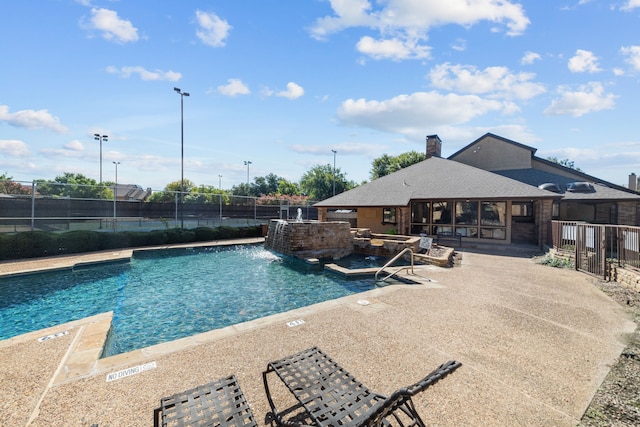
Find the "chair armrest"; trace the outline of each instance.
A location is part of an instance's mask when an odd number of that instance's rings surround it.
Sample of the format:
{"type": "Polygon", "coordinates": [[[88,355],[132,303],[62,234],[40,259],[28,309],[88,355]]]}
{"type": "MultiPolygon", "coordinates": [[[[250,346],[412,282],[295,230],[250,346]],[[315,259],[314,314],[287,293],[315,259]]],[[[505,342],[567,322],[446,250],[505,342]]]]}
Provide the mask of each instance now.
{"type": "Polygon", "coordinates": [[[412,385],[406,388],[411,397],[412,396],[423,391],[461,366],[462,364],[459,362],[451,360],[444,363],[430,373],[425,377],[419,381],[412,385]]]}

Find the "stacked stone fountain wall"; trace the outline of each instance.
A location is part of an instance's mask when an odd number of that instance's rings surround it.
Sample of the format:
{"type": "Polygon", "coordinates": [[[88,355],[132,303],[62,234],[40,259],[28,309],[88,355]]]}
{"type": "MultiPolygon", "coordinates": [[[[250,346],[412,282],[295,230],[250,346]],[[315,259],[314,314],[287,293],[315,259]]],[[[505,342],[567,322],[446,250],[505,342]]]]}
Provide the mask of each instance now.
{"type": "Polygon", "coordinates": [[[272,220],[269,225],[267,237],[265,241],[265,248],[287,255],[303,259],[308,258],[341,258],[349,255],[354,251],[349,223],[340,221],[332,222],[299,221],[293,222],[278,220],[272,220]]]}

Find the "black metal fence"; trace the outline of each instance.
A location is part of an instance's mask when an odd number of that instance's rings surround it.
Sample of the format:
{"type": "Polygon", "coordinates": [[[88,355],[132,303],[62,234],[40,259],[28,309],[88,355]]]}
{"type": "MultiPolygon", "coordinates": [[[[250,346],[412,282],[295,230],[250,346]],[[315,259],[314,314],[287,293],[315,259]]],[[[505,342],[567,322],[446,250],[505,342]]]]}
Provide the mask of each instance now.
{"type": "MultiPolygon", "coordinates": [[[[86,230],[113,231],[136,230],[142,231],[169,228],[193,228],[203,226],[249,226],[265,224],[272,219],[295,219],[300,215],[305,220],[316,220],[318,213],[311,200],[293,204],[289,199],[264,200],[260,198],[206,193],[185,193],[182,203],[177,192],[157,192],[160,197],[152,197],[150,201],[121,198],[119,190],[117,200],[112,190],[104,192],[105,187],[83,188],[75,192],[87,197],[75,197],[70,184],[51,190],[51,184],[45,189],[58,194],[40,194],[37,185],[26,185],[15,182],[9,182],[14,185],[0,185],[0,233],[12,233],[24,231],[57,231],[86,230]]],[[[76,188],[89,186],[72,185],[76,188]]]]}

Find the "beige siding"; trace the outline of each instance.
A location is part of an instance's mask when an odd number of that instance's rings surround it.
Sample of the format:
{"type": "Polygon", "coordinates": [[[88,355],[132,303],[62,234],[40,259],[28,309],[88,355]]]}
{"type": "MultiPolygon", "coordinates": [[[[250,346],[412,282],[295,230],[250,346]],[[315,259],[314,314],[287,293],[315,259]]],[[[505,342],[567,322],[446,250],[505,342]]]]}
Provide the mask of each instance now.
{"type": "Polygon", "coordinates": [[[531,168],[531,151],[525,148],[488,136],[451,159],[468,165],[491,171],[516,169],[531,168]]]}
{"type": "Polygon", "coordinates": [[[390,229],[396,227],[391,224],[382,224],[383,215],[382,217],[383,207],[377,207],[375,208],[358,208],[358,219],[357,223],[359,228],[366,228],[370,229],[374,233],[383,233],[390,229]]]}

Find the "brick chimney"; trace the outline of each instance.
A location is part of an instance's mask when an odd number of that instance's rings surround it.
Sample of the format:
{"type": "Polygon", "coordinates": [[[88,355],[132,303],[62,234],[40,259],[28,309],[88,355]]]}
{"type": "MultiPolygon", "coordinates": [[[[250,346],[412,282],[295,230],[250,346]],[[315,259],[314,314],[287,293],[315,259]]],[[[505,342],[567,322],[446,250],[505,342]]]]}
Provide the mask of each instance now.
{"type": "Polygon", "coordinates": [[[635,173],[631,173],[629,176],[628,183],[628,188],[634,191],[638,191],[638,183],[639,179],[637,178],[635,173]]]}
{"type": "Polygon", "coordinates": [[[441,157],[441,150],[442,142],[438,136],[439,135],[428,135],[426,138],[426,158],[430,158],[434,156],[441,157]]]}

